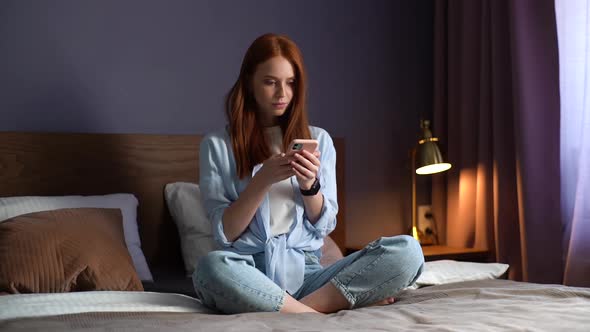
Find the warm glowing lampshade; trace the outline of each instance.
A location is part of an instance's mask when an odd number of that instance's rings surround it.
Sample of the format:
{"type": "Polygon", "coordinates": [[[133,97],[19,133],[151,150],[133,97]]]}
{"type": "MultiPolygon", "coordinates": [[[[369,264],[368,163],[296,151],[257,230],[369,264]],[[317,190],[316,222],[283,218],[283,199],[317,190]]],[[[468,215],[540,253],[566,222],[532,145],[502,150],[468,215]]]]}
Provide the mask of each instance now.
{"type": "Polygon", "coordinates": [[[451,168],[451,164],[444,162],[440,151],[436,143],[439,139],[432,137],[421,139],[419,142],[416,153],[416,161],[415,168],[416,174],[424,175],[425,174],[431,174],[445,171],[451,168]]]}
{"type": "Polygon", "coordinates": [[[445,171],[451,168],[452,165],[449,163],[439,163],[437,164],[429,165],[421,167],[417,169],[416,168],[416,173],[420,175],[424,175],[437,173],[445,171]]]}

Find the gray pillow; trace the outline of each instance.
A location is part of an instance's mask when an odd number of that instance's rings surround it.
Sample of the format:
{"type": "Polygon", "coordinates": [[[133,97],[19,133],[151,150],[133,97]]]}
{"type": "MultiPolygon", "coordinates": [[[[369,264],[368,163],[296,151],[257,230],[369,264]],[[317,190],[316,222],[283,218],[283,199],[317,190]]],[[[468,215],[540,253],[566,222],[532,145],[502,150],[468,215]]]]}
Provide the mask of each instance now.
{"type": "Polygon", "coordinates": [[[187,275],[192,275],[197,266],[199,258],[208,254],[208,252],[219,249],[213,238],[211,230],[211,224],[200,201],[200,189],[198,184],[185,182],[168,183],[165,187],[165,196],[169,211],[177,227],[179,234],[183,259],[187,275]]]}

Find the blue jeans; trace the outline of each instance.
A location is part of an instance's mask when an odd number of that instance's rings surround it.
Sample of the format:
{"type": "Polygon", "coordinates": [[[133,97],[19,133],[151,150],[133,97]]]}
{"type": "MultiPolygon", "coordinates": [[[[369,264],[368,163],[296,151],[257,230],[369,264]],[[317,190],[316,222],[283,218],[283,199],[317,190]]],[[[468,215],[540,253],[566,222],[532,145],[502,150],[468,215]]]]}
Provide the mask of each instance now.
{"type": "MultiPolygon", "coordinates": [[[[383,237],[369,244],[363,249],[341,259],[332,265],[323,269],[314,253],[306,253],[306,262],[304,283],[292,297],[298,300],[310,294],[330,281],[349,302],[351,309],[366,306],[396,295],[402,289],[414,283],[422,271],[424,259],[420,244],[410,236],[402,235],[393,237],[383,237]]],[[[262,265],[263,257],[256,255],[242,255],[227,251],[213,251],[201,260],[193,276],[193,283],[197,294],[205,306],[227,313],[257,312],[261,311],[266,312],[279,311],[284,303],[285,292],[256,267],[262,265]]]]}

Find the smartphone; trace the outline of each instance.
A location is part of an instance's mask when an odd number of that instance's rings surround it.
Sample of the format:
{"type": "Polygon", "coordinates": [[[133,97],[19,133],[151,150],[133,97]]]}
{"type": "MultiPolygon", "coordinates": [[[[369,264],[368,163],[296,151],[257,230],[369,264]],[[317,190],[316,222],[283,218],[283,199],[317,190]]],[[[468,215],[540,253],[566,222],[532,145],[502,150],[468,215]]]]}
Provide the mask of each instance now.
{"type": "Polygon", "coordinates": [[[294,139],[289,145],[288,149],[287,154],[293,154],[296,152],[300,152],[301,150],[305,150],[311,153],[312,153],[317,150],[317,149],[319,145],[318,141],[314,139],[294,139]]]}

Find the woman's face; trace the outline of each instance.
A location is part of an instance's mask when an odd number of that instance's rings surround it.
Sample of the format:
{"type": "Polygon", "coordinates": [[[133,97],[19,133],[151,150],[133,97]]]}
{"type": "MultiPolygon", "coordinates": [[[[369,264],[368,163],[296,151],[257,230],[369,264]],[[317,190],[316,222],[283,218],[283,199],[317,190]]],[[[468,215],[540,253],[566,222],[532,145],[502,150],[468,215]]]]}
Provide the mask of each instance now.
{"type": "Polygon", "coordinates": [[[290,103],[293,97],[294,86],[295,80],[293,67],[288,60],[280,56],[276,56],[258,65],[254,74],[252,83],[254,96],[257,104],[257,110],[259,118],[264,126],[271,126],[277,124],[278,117],[284,114],[290,103]]]}

